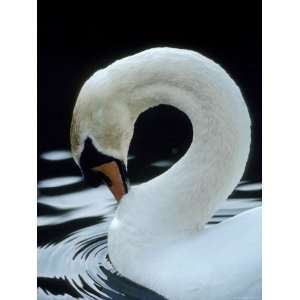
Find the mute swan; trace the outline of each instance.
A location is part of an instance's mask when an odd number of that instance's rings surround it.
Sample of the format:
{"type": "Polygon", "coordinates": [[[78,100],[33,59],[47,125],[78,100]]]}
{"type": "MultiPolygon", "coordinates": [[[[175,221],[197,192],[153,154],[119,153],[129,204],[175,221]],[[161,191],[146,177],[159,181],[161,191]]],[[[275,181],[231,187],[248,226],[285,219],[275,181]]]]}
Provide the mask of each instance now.
{"type": "Polygon", "coordinates": [[[208,229],[203,228],[216,209],[231,193],[243,174],[250,147],[250,120],[247,108],[240,91],[236,84],[222,68],[211,60],[193,51],[169,48],[154,48],[117,61],[106,68],[98,71],[86,81],[80,92],[74,109],[71,130],[71,148],[75,160],[82,170],[86,180],[93,186],[97,186],[103,178],[119,203],[108,233],[108,251],[112,263],[121,274],[131,280],[156,292],[169,299],[207,300],[218,299],[236,299],[243,295],[243,291],[260,282],[260,209],[254,209],[208,229]],[[144,111],[160,104],[171,105],[183,111],[190,119],[193,126],[193,140],[186,154],[165,173],[143,184],[129,188],[126,178],[127,155],[137,117],[144,111]]]}

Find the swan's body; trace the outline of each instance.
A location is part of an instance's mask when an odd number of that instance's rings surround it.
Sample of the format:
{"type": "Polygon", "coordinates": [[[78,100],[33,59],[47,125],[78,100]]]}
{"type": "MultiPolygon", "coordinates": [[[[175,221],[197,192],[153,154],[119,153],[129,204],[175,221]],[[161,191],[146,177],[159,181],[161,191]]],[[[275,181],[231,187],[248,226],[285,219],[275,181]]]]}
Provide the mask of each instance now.
{"type": "Polygon", "coordinates": [[[71,133],[72,150],[76,161],[79,162],[85,140],[90,137],[98,151],[104,154],[126,162],[129,145],[133,134],[134,124],[140,113],[151,107],[161,104],[173,105],[187,114],[193,124],[193,141],[187,153],[175,165],[162,175],[144,184],[132,188],[121,200],[109,230],[108,239],[109,254],[113,264],[122,275],[171,299],[232,299],[241,295],[242,291],[259,281],[260,276],[259,209],[253,210],[207,230],[202,230],[205,224],[221,203],[227,198],[239,181],[243,173],[248,156],[250,143],[250,120],[248,112],[239,89],[233,81],[222,68],[210,60],[193,51],[165,48],[157,48],[148,50],[116,62],[108,67],[95,73],[84,85],[79,95],[74,111],[71,133]]]}

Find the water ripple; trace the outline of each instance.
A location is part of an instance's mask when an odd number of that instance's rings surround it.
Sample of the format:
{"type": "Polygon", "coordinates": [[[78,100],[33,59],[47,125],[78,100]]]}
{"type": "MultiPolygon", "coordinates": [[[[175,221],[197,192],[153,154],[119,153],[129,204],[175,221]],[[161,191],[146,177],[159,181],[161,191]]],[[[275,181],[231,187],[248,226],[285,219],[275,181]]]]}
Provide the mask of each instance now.
{"type": "MultiPolygon", "coordinates": [[[[70,177],[71,172],[66,173],[64,178],[61,174],[39,183],[40,196],[38,200],[38,293],[38,300],[61,299],[123,299],[158,300],[164,298],[151,291],[140,286],[121,276],[114,268],[109,259],[107,245],[107,235],[108,227],[114,213],[116,205],[107,189],[103,187],[96,189],[88,189],[78,177],[70,177]]],[[[247,181],[240,184],[232,194],[227,202],[222,206],[208,223],[207,227],[213,226],[243,211],[261,205],[261,183],[247,181]]],[[[173,163],[165,160],[153,162],[147,166],[151,177],[166,170],[173,163]]],[[[52,153],[42,158],[52,160],[59,159],[55,163],[65,164],[66,153],[52,153]]],[[[145,181],[139,174],[134,182],[145,181]]],[[[133,167],[136,160],[132,159],[133,167]]]]}

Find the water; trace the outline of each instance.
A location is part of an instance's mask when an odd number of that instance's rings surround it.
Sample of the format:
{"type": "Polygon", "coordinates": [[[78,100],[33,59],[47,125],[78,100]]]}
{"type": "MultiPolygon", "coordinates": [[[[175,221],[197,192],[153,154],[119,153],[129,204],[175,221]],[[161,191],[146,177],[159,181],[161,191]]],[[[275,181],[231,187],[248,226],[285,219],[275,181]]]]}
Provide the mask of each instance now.
{"type": "MultiPolygon", "coordinates": [[[[116,203],[113,199],[108,189],[104,186],[94,189],[88,189],[82,181],[78,170],[75,166],[68,152],[59,150],[42,154],[39,163],[44,173],[39,175],[38,224],[38,299],[143,299],[152,300],[164,298],[151,291],[140,286],[119,275],[110,262],[107,249],[107,230],[116,208],[116,203]]],[[[207,227],[213,226],[246,210],[261,205],[261,183],[252,181],[242,181],[224,205],[216,213],[208,223],[207,227]]],[[[132,184],[144,181],[161,173],[170,167],[178,157],[149,161],[142,169],[144,173],[139,173],[141,169],[139,160],[131,154],[129,162],[130,177],[132,184]]],[[[259,299],[260,290],[255,289],[247,292],[245,297],[253,299],[259,299]]]]}

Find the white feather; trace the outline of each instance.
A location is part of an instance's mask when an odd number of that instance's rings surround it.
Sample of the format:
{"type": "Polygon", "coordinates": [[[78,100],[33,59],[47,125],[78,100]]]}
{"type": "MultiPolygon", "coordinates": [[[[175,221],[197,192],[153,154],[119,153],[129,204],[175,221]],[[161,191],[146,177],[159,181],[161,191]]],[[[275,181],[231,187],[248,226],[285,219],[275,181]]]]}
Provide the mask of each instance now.
{"type": "Polygon", "coordinates": [[[73,155],[78,162],[84,139],[88,135],[92,138],[96,147],[104,153],[126,161],[129,145],[133,134],[134,124],[139,114],[151,107],[161,104],[172,105],[184,112],[191,120],[193,127],[193,142],[184,157],[165,173],[146,183],[133,188],[123,197],[110,227],[108,239],[109,255],[116,269],[126,277],[157,292],[170,299],[232,299],[259,280],[260,276],[259,209],[253,210],[207,230],[203,230],[204,225],[237,185],[244,171],[249,152],[251,131],[249,114],[239,88],[224,70],[211,60],[193,51],[168,48],[154,48],[115,62],[106,68],[95,73],[84,85],[79,95],[74,111],[71,135],[73,155]]]}

